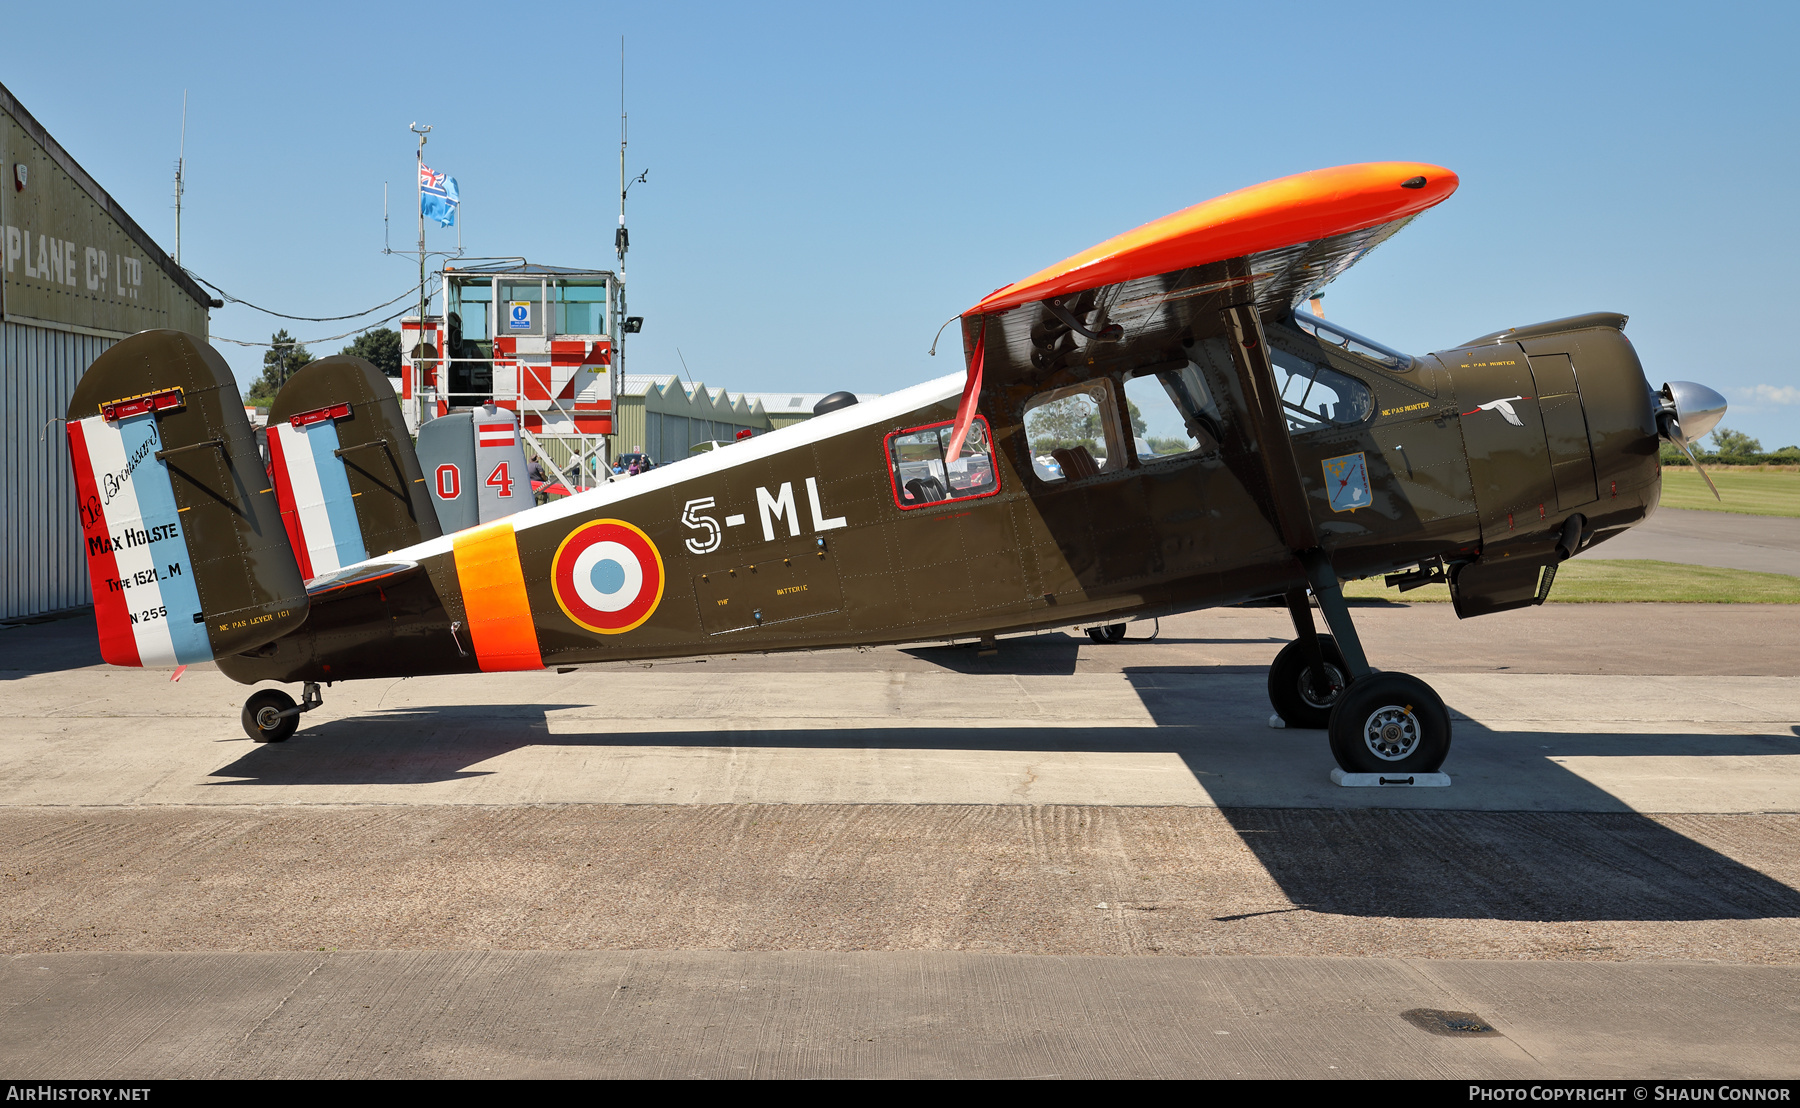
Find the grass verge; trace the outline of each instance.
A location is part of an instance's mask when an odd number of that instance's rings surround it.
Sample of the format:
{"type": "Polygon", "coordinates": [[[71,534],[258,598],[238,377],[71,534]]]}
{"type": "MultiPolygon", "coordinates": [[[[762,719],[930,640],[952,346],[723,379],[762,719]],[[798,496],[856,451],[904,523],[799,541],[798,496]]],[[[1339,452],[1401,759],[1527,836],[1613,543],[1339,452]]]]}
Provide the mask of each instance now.
{"type": "Polygon", "coordinates": [[[1715,500],[1698,473],[1690,467],[1664,466],[1661,504],[1673,508],[1693,509],[1800,518],[1800,471],[1792,468],[1732,467],[1709,467],[1706,471],[1718,488],[1723,500],[1715,500]]]}
{"type": "MultiPolygon", "coordinates": [[[[1800,577],[1646,560],[1600,560],[1581,558],[1561,564],[1548,603],[1752,603],[1800,604],[1800,577]]],[[[1384,587],[1380,578],[1345,583],[1345,596],[1353,598],[1379,598],[1402,602],[1449,602],[1447,585],[1430,585],[1404,593],[1384,587]]]]}

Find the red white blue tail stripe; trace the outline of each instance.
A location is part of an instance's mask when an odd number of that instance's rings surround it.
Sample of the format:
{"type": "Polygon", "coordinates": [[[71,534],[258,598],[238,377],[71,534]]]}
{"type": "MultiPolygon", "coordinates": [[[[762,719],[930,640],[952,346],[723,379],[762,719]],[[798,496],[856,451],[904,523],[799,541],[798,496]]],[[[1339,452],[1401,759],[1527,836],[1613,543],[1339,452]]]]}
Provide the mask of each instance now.
{"type": "Polygon", "coordinates": [[[163,449],[154,412],[144,411],[109,424],[101,414],[67,424],[103,658],[112,665],[153,667],[186,665],[213,659],[188,548],[167,464],[155,457],[163,449]]]}
{"type": "Polygon", "coordinates": [[[341,445],[335,420],[326,418],[294,426],[297,421],[282,420],[270,426],[268,438],[278,500],[291,544],[303,576],[310,579],[368,558],[345,466],[336,453],[341,445]]]}

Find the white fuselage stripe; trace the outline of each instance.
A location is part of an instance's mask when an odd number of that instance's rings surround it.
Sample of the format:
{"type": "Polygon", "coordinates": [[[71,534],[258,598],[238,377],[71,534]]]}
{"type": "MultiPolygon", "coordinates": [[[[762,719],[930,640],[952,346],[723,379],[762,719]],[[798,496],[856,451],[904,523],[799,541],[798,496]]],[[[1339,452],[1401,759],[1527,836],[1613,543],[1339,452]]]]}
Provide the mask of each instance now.
{"type": "MultiPolygon", "coordinates": [[[[778,456],[863,427],[890,424],[913,411],[956,397],[963,389],[966,374],[957,372],[708,452],[675,465],[657,468],[646,474],[615,481],[509,516],[516,532],[557,523],[665,489],[692,479],[728,470],[746,463],[778,456]]],[[[417,561],[452,552],[455,535],[447,535],[381,556],[383,561],[398,559],[417,561]]]]}

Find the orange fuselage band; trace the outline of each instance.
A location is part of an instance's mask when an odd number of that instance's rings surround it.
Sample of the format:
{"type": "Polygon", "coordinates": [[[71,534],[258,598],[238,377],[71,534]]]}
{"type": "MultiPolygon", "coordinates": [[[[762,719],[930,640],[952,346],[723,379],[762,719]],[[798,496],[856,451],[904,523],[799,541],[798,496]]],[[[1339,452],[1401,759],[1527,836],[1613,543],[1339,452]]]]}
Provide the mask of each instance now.
{"type": "Polygon", "coordinates": [[[542,669],[543,663],[526,591],[515,532],[510,521],[503,521],[463,533],[454,539],[454,558],[471,640],[482,672],[542,669]]]}

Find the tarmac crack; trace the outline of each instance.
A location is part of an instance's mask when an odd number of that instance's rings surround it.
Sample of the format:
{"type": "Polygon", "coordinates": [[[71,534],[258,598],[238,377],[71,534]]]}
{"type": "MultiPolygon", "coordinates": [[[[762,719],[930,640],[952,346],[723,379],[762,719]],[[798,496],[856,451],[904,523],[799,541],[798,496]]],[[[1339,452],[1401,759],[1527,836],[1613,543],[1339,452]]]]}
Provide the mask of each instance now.
{"type": "MultiPolygon", "coordinates": [[[[251,1026],[240,1040],[240,1046],[248,1048],[251,1041],[261,1029],[282,1012],[288,1003],[307,983],[321,969],[331,961],[336,952],[326,952],[325,957],[317,960],[314,964],[275,1004],[268,1012],[251,1026]]],[[[222,1060],[218,1068],[208,1076],[213,1079],[220,1078],[229,1064],[229,1060],[222,1060]]]]}

